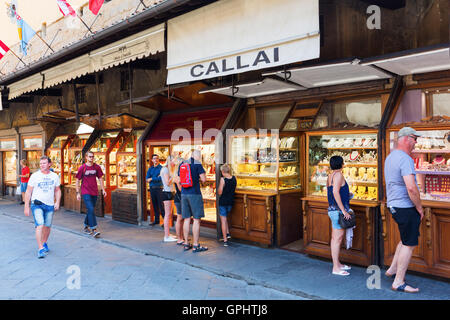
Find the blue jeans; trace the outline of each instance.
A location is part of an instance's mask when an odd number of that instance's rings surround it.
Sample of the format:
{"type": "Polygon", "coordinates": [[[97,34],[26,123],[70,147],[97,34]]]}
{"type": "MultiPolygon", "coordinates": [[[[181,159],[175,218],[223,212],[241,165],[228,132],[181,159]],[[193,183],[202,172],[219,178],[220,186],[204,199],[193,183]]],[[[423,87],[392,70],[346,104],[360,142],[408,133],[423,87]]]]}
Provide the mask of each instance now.
{"type": "Polygon", "coordinates": [[[82,195],[85,205],[87,209],[86,217],[84,223],[85,227],[89,227],[91,229],[96,229],[97,227],[97,223],[95,213],[95,207],[97,199],[97,196],[87,194],[82,195]]]}
{"type": "Polygon", "coordinates": [[[22,181],[20,185],[21,189],[21,192],[24,193],[26,192],[27,186],[28,183],[23,182],[22,181]]]}
{"type": "Polygon", "coordinates": [[[38,205],[36,205],[32,203],[30,207],[30,208],[32,212],[35,224],[35,227],[41,226],[45,226],[50,228],[52,224],[52,220],[54,212],[54,206],[49,206],[44,204],[38,205]]]}

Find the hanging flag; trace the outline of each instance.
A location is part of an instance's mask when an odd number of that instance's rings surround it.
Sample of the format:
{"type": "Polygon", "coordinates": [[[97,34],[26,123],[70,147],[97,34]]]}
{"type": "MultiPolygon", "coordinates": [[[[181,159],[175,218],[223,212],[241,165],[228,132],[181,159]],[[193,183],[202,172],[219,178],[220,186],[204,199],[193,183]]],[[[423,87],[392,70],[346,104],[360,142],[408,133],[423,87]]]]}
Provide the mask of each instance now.
{"type": "Polygon", "coordinates": [[[15,14],[16,16],[17,6],[17,0],[10,0],[9,3],[6,3],[7,9],[7,16],[11,19],[11,23],[15,23],[16,21],[15,14]]]}
{"type": "Polygon", "coordinates": [[[10,49],[0,40],[0,61],[3,58],[10,49]]]}
{"type": "Polygon", "coordinates": [[[56,0],[60,10],[64,17],[68,15],[74,17],[76,16],[76,12],[75,11],[66,0],[56,0]]]}
{"type": "Polygon", "coordinates": [[[36,33],[16,12],[16,18],[19,36],[20,44],[20,48],[23,55],[27,55],[27,46],[29,42],[36,33]]]}
{"type": "Polygon", "coordinates": [[[95,15],[97,15],[104,2],[104,0],[89,0],[89,8],[91,12],[95,15]]]}

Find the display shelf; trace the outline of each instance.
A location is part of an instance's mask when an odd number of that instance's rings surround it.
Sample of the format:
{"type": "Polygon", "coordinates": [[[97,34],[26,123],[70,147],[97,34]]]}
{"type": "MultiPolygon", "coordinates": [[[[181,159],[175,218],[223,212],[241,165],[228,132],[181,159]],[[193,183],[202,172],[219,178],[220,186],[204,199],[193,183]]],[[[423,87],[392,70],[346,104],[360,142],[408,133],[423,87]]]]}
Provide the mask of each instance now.
{"type": "Polygon", "coordinates": [[[429,153],[436,154],[445,154],[450,153],[450,149],[429,149],[431,150],[423,149],[415,149],[411,152],[414,154],[425,154],[429,153]]]}
{"type": "MultiPolygon", "coordinates": [[[[349,167],[378,167],[378,164],[376,163],[354,163],[348,162],[344,164],[346,165],[344,166],[349,167]]],[[[330,164],[328,163],[319,163],[318,166],[330,166],[330,164]]]]}
{"type": "MultiPolygon", "coordinates": [[[[448,128],[438,129],[419,129],[417,130],[421,136],[417,138],[417,142],[414,149],[411,153],[415,166],[416,179],[420,190],[421,200],[427,200],[436,201],[444,203],[450,201],[450,151],[449,147],[450,143],[450,132],[448,128]]],[[[390,141],[389,148],[395,148],[397,139],[397,131],[392,130],[389,134],[390,141]]]]}
{"type": "Polygon", "coordinates": [[[239,135],[231,136],[228,144],[229,148],[227,153],[228,157],[227,162],[231,164],[233,172],[237,179],[237,189],[254,190],[264,190],[268,188],[274,191],[281,189],[281,185],[280,181],[283,180],[283,189],[296,188],[300,183],[300,170],[299,151],[298,146],[300,145],[298,136],[290,134],[283,133],[266,136],[250,135],[239,135]],[[296,173],[284,175],[283,172],[296,173]],[[261,149],[261,145],[266,146],[261,149]]]}
{"type": "Polygon", "coordinates": [[[307,169],[309,177],[308,181],[307,194],[316,197],[326,197],[327,193],[326,187],[328,176],[331,171],[329,161],[332,156],[340,156],[344,159],[344,164],[342,172],[350,188],[355,195],[355,199],[363,201],[374,201],[378,199],[378,166],[377,162],[378,158],[377,135],[376,131],[364,130],[364,132],[355,130],[348,133],[339,132],[307,133],[307,146],[309,150],[309,159],[307,169]],[[339,142],[347,145],[340,147],[328,147],[329,143],[336,144],[339,142]],[[349,144],[355,144],[360,145],[366,143],[363,141],[368,141],[369,146],[358,146],[348,147],[349,144]]]}
{"type": "Polygon", "coordinates": [[[379,148],[375,147],[334,147],[332,148],[327,148],[325,149],[332,150],[376,150],[379,148]]]}
{"type": "Polygon", "coordinates": [[[449,175],[450,177],[450,171],[434,171],[420,170],[416,170],[416,174],[434,175],[449,175]]]}

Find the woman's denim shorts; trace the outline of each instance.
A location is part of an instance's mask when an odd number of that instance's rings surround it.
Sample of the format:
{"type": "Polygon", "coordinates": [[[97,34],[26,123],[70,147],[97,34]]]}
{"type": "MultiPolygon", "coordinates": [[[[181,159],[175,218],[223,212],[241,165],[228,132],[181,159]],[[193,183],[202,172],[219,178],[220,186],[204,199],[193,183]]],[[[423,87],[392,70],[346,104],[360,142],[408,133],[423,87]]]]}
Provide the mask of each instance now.
{"type": "Polygon", "coordinates": [[[332,228],[337,229],[344,229],[340,226],[339,221],[339,215],[341,211],[339,210],[329,210],[328,213],[328,215],[332,223],[332,228]]]}

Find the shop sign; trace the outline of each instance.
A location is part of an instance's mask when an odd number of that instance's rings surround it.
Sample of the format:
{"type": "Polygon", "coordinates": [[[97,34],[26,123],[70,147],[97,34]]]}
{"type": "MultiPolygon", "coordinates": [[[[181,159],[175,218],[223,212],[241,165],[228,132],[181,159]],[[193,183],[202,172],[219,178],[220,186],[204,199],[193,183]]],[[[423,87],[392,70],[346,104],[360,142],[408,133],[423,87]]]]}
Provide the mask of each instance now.
{"type": "Polygon", "coordinates": [[[172,84],[218,77],[278,66],[318,58],[320,54],[319,9],[318,0],[224,0],[216,2],[175,18],[168,21],[167,44],[168,59],[167,66],[168,71],[167,84],[172,84]]]}
{"type": "Polygon", "coordinates": [[[14,140],[2,140],[4,141],[0,141],[0,150],[15,150],[16,148],[16,141],[14,140]]]}

